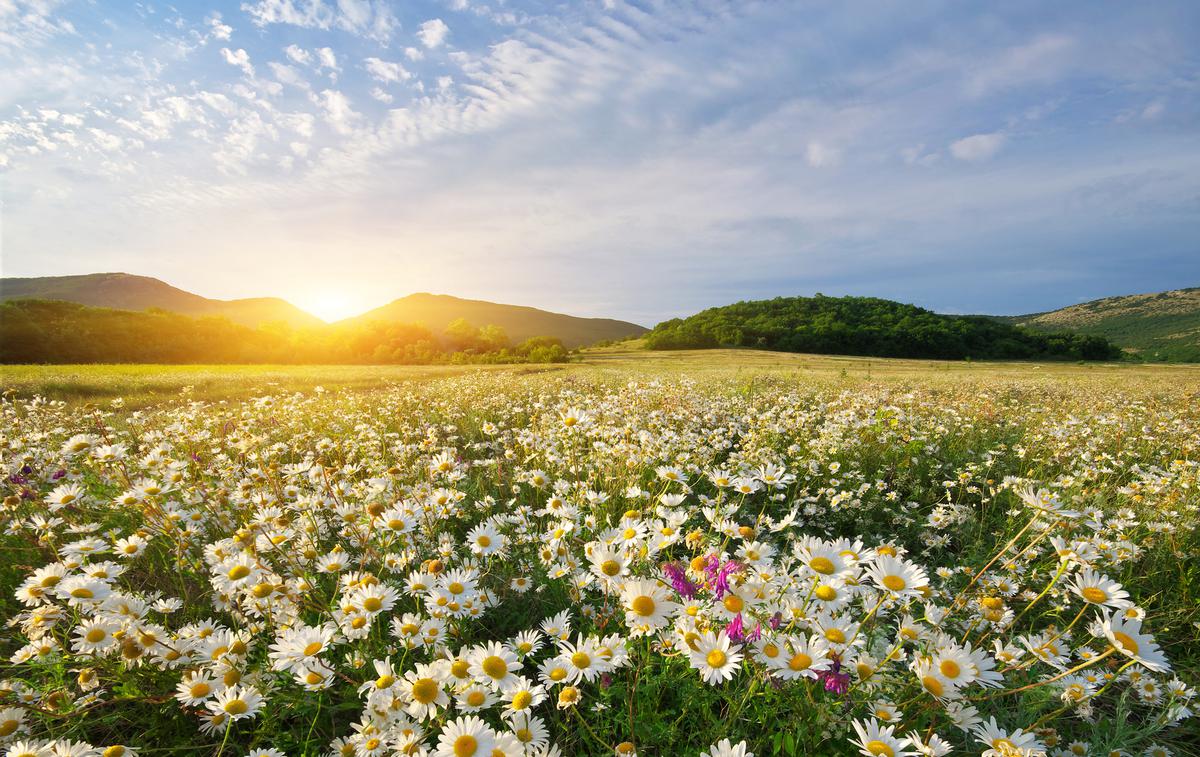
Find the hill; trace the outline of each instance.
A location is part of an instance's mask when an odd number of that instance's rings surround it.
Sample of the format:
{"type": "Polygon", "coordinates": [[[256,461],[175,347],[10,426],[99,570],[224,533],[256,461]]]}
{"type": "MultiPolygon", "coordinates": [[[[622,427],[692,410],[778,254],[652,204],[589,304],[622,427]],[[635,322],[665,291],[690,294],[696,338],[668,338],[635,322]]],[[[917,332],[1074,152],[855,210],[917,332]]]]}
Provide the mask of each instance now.
{"type": "Polygon", "coordinates": [[[58,300],[15,299],[0,304],[0,363],[146,363],[367,364],[522,363],[565,362],[569,353],[555,338],[538,336],[513,346],[488,329],[463,328],[439,337],[420,325],[383,323],[378,321],[287,329],[269,323],[254,329],[222,317],[195,317],[158,309],[140,311],[94,307],[58,300]]]}
{"type": "Polygon", "coordinates": [[[322,324],[321,320],[281,299],[268,297],[227,300],[210,299],[174,287],[158,279],[124,273],[99,273],[86,275],[30,278],[0,278],[0,301],[23,299],[58,300],[96,307],[138,311],[154,308],[191,316],[224,316],[237,323],[252,327],[263,323],[284,322],[294,328],[310,327],[322,324]]]}
{"type": "Polygon", "coordinates": [[[675,319],[658,324],[645,338],[648,349],[680,349],[726,347],[748,347],[793,352],[912,358],[959,359],[1112,359],[1120,355],[1120,349],[1102,337],[1034,332],[984,316],[945,316],[915,306],[877,298],[853,297],[827,297],[819,295],[744,302],[709,309],[684,319],[675,319]]]}
{"type": "Polygon", "coordinates": [[[420,323],[439,334],[452,322],[462,318],[475,326],[492,325],[502,328],[513,343],[519,343],[532,337],[546,335],[556,337],[569,349],[604,341],[639,335],[647,332],[647,328],[628,322],[603,318],[586,318],[554,313],[530,307],[510,305],[419,292],[397,300],[359,316],[344,320],[340,324],[380,321],[391,323],[420,323]]]}
{"type": "Polygon", "coordinates": [[[1001,320],[1038,331],[1068,331],[1104,337],[1144,360],[1200,362],[1200,287],[1153,293],[1111,297],[1091,301],[1047,312],[1001,318],[1001,320]]]}

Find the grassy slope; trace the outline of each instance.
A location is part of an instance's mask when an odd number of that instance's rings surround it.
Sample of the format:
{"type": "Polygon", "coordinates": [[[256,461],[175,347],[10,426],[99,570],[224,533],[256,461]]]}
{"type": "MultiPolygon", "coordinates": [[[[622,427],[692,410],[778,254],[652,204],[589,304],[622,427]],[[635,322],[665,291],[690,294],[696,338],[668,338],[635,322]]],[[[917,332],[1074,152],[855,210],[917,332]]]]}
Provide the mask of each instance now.
{"type": "Polygon", "coordinates": [[[1107,337],[1128,350],[1152,359],[1183,359],[1200,361],[1200,288],[1188,288],[1157,293],[1104,298],[1048,312],[1003,318],[1009,322],[1045,331],[1068,330],[1107,337]]]}
{"type": "Polygon", "coordinates": [[[553,336],[561,339],[568,349],[643,333],[647,329],[636,324],[607,318],[583,318],[540,310],[536,308],[465,299],[450,296],[421,293],[408,296],[346,321],[351,322],[376,320],[409,323],[423,323],[435,333],[440,333],[452,321],[463,318],[477,327],[490,324],[502,327],[514,344],[534,336],[553,336]]]}

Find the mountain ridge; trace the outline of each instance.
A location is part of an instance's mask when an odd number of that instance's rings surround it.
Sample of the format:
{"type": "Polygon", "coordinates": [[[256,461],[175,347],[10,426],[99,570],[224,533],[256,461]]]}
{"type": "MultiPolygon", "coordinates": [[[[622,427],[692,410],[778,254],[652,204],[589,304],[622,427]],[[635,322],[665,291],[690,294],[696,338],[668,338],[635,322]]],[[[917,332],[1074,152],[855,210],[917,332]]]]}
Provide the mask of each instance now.
{"type": "Polygon", "coordinates": [[[0,302],[18,299],[60,300],[89,306],[138,311],[156,308],[191,316],[225,316],[236,323],[253,327],[265,323],[282,321],[295,328],[318,326],[323,321],[279,297],[259,297],[224,300],[207,298],[176,287],[156,278],[121,272],[101,273],[54,277],[0,278],[0,302]]]}
{"type": "Polygon", "coordinates": [[[559,338],[567,349],[639,335],[649,330],[640,325],[615,319],[578,317],[522,305],[512,305],[425,292],[409,294],[368,312],[329,324],[281,298],[263,297],[222,300],[210,299],[173,286],[159,279],[121,272],[108,272],[70,276],[18,278],[0,277],[0,302],[21,299],[59,300],[94,307],[139,311],[154,308],[191,316],[225,316],[235,323],[252,327],[282,321],[294,328],[315,328],[361,324],[371,321],[390,323],[422,324],[438,334],[455,320],[464,319],[477,327],[492,325],[501,327],[515,345],[537,335],[559,338]]]}

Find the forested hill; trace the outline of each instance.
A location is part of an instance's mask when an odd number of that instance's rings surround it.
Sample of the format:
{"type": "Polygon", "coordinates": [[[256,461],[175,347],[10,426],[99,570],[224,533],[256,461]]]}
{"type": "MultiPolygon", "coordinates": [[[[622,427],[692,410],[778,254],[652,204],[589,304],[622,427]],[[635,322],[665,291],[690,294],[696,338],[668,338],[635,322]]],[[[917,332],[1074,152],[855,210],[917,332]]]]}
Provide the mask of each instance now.
{"type": "Polygon", "coordinates": [[[709,309],[683,319],[673,319],[659,324],[644,337],[648,348],[661,350],[724,347],[744,347],[794,352],[933,359],[1046,359],[1103,360],[1119,358],[1121,349],[1103,337],[1064,333],[1035,332],[986,316],[956,316],[939,314],[915,306],[878,298],[856,297],[827,297],[820,295],[743,302],[709,309]]]}
{"type": "Polygon", "coordinates": [[[1177,361],[1200,362],[1200,287],[1151,293],[1110,297],[1086,302],[1043,313],[1005,317],[1001,320],[1039,331],[1069,331],[1106,337],[1140,359],[1150,361],[1177,361]]]}

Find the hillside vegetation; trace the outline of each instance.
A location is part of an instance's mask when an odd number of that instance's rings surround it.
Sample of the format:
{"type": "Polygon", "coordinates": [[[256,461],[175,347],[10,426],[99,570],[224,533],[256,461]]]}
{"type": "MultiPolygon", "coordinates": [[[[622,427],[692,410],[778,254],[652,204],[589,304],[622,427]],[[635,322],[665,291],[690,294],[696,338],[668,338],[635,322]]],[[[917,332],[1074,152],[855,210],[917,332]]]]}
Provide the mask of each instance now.
{"type": "Polygon", "coordinates": [[[1087,302],[1048,312],[1008,317],[1001,320],[1039,331],[1068,331],[1105,337],[1141,359],[1153,361],[1177,361],[1200,362],[1200,287],[1154,293],[1112,297],[1087,302]]]}
{"type": "Polygon", "coordinates": [[[431,364],[461,362],[561,362],[567,359],[567,349],[553,337],[530,337],[514,347],[503,329],[490,324],[479,328],[459,319],[437,335],[422,325],[373,321],[293,329],[282,323],[253,329],[222,317],[195,318],[161,310],[136,311],[89,307],[62,301],[18,300],[0,304],[0,363],[126,363],[431,364]]]}
{"type": "Polygon", "coordinates": [[[252,327],[267,323],[283,322],[293,328],[316,327],[324,322],[280,298],[265,297],[224,300],[209,299],[172,286],[158,279],[124,273],[99,273],[86,275],[31,278],[0,278],[0,301],[23,299],[59,300],[97,307],[139,311],[154,308],[192,316],[223,316],[236,323],[252,327]]]}
{"type": "Polygon", "coordinates": [[[459,298],[453,296],[418,293],[397,300],[341,323],[360,323],[375,321],[423,324],[435,332],[444,329],[453,321],[464,318],[467,322],[492,324],[504,329],[513,340],[518,342],[533,336],[551,334],[561,340],[566,347],[573,348],[589,345],[597,342],[635,336],[645,333],[647,329],[634,323],[604,318],[585,318],[549,312],[535,308],[459,298]]]}
{"type": "Polygon", "coordinates": [[[911,305],[875,298],[853,297],[797,297],[745,302],[709,309],[684,319],[673,319],[657,325],[644,339],[648,349],[686,349],[724,347],[747,347],[794,352],[937,359],[1062,359],[1107,360],[1120,356],[1120,349],[1102,337],[1063,333],[1049,334],[1029,331],[985,316],[945,316],[911,305]]]}

